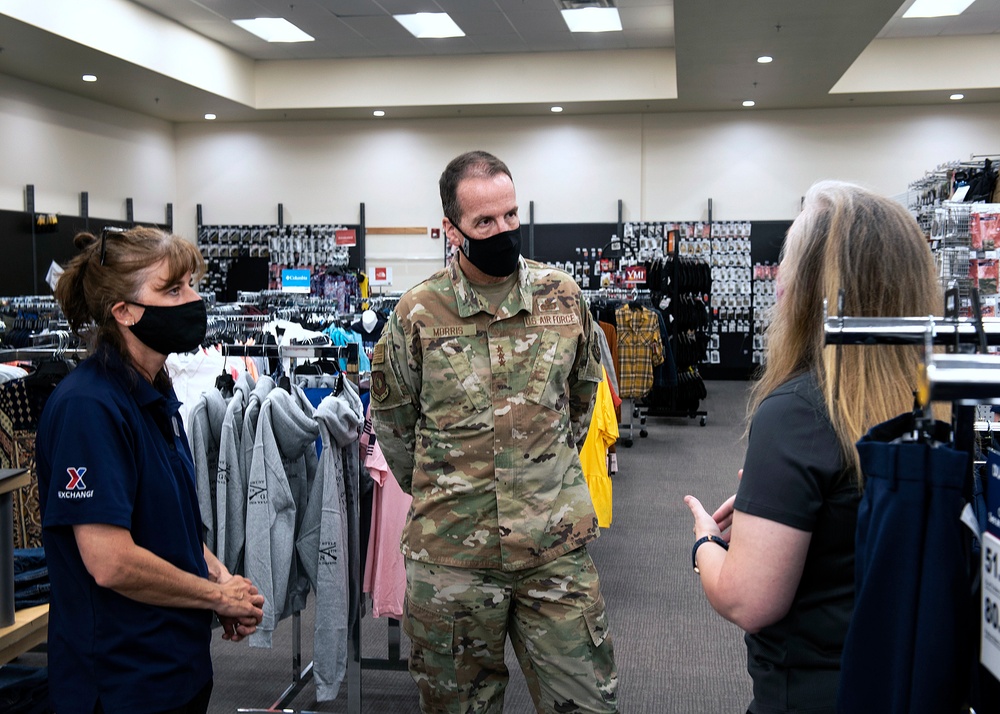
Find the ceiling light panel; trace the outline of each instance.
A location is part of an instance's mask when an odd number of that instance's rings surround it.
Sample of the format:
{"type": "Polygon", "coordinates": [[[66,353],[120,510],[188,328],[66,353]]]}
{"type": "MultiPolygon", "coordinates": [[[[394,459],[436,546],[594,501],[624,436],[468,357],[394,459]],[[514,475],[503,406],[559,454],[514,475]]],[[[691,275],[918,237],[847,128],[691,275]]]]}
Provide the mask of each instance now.
{"type": "Polygon", "coordinates": [[[447,13],[417,13],[409,14],[392,15],[395,19],[413,35],[419,39],[464,37],[465,33],[447,13]]]}
{"type": "Polygon", "coordinates": [[[903,14],[903,18],[928,18],[954,16],[962,14],[975,0],[915,0],[912,6],[903,14]]]}
{"type": "Polygon", "coordinates": [[[612,8],[586,7],[587,8],[561,10],[563,18],[571,32],[587,32],[592,33],[622,31],[622,25],[617,8],[612,8]]]}
{"type": "Polygon", "coordinates": [[[256,18],[252,19],[233,19],[233,23],[242,28],[268,42],[294,43],[299,42],[312,42],[314,38],[283,18],[256,18]]]}

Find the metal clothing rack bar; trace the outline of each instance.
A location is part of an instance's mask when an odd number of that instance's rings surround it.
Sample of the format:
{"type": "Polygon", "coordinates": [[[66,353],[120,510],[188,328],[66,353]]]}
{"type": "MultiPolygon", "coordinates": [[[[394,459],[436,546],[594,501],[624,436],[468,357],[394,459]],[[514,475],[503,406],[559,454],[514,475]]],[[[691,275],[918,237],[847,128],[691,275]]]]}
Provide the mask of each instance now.
{"type": "MultiPolygon", "coordinates": [[[[881,318],[859,317],[828,317],[823,324],[826,343],[831,345],[894,344],[924,344],[929,335],[933,345],[977,344],[980,338],[975,321],[971,318],[948,319],[929,317],[895,317],[881,318]]],[[[1000,318],[982,318],[982,332],[988,345],[1000,345],[1000,318]]]]}
{"type": "Polygon", "coordinates": [[[88,350],[81,348],[72,348],[66,349],[36,347],[32,348],[22,348],[0,349],[0,362],[25,361],[30,361],[38,359],[58,357],[62,357],[78,359],[82,359],[88,356],[88,350]]]}

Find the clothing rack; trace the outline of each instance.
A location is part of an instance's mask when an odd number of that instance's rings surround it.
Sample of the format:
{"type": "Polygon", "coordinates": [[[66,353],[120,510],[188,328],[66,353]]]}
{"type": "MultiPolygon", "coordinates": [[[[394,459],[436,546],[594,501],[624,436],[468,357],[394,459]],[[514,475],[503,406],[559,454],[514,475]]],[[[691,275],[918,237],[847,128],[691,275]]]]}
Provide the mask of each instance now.
{"type": "MultiPolygon", "coordinates": [[[[345,680],[347,684],[347,714],[361,714],[361,670],[369,669],[406,671],[407,662],[400,657],[400,629],[398,620],[389,619],[388,644],[388,659],[363,658],[361,652],[361,616],[360,612],[349,633],[349,654],[345,680]]],[[[344,346],[307,345],[250,345],[226,344],[219,347],[224,356],[243,357],[274,357],[295,361],[321,358],[338,359],[346,357],[348,361],[347,375],[356,382],[358,377],[359,352],[357,343],[344,346]]],[[[312,677],[313,662],[302,667],[301,642],[301,614],[295,611],[292,615],[292,681],[267,709],[240,708],[238,712],[291,712],[288,706],[312,677]]],[[[363,601],[362,582],[350,582],[351,595],[359,604],[363,601]]],[[[357,562],[361,560],[360,545],[356,540],[348,544],[350,557],[357,562]]],[[[360,494],[360,472],[349,474],[354,494],[360,494]]],[[[360,523],[360,498],[354,498],[352,517],[360,523]]]]}
{"type": "MultiPolygon", "coordinates": [[[[681,303],[681,279],[680,275],[681,261],[685,259],[680,254],[679,249],[681,241],[679,231],[673,229],[669,232],[668,242],[671,247],[670,256],[670,304],[673,308],[681,303]]],[[[655,409],[653,415],[660,417],[688,417],[692,419],[700,416],[700,426],[706,426],[708,414],[707,410],[700,410],[696,408],[692,410],[678,409],[655,409]]],[[[711,324],[711,310],[707,310],[709,325],[711,324]]],[[[709,221],[709,240],[711,237],[711,221],[709,221]]],[[[665,344],[664,349],[672,349],[671,345],[665,344]]],[[[678,365],[678,380],[680,377],[680,365],[678,365]]],[[[695,365],[691,363],[690,368],[695,369],[695,365]]],[[[694,374],[700,379],[695,370],[694,374]]]]}
{"type": "MultiPolygon", "coordinates": [[[[607,286],[597,289],[583,289],[581,292],[591,306],[600,305],[596,300],[605,300],[618,303],[625,302],[636,302],[652,310],[653,306],[650,290],[646,289],[639,289],[635,287],[627,288],[619,286],[607,286]]],[[[633,397],[622,397],[622,403],[621,414],[628,414],[629,420],[627,424],[628,431],[627,436],[621,435],[620,439],[623,447],[631,447],[634,442],[633,436],[634,420],[638,418],[640,426],[639,436],[643,438],[649,436],[646,428],[647,408],[639,405],[637,400],[633,397]]],[[[668,345],[664,345],[664,349],[668,349],[668,345]]]]}
{"type": "MultiPolygon", "coordinates": [[[[987,345],[1000,345],[1000,318],[939,318],[931,317],[896,317],[880,318],[828,317],[824,323],[825,342],[829,345],[924,345],[926,350],[924,365],[917,385],[918,402],[923,408],[934,402],[950,402],[952,406],[952,428],[954,447],[975,457],[977,433],[994,430],[992,424],[975,421],[976,405],[985,402],[1000,403],[1000,355],[959,353],[939,354],[933,351],[933,345],[957,346],[974,344],[984,352],[987,345]]],[[[1000,696],[1000,681],[995,676],[985,677],[987,670],[979,663],[979,693],[983,701],[997,701],[1000,696]]],[[[974,484],[976,479],[974,458],[969,458],[968,484],[974,484]]],[[[981,483],[985,494],[988,478],[981,483]]],[[[978,307],[978,295],[973,299],[978,307]]]]}

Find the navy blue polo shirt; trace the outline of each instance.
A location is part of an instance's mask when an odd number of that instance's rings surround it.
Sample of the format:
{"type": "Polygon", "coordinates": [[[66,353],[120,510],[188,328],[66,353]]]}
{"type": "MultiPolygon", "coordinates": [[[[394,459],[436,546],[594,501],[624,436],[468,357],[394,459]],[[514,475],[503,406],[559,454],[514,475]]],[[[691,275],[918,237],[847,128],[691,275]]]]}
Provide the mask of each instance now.
{"type": "Polygon", "coordinates": [[[37,468],[44,543],[52,586],[49,625],[49,684],[52,703],[58,713],[91,714],[99,696],[105,712],[139,714],[177,707],[191,700],[212,678],[210,647],[212,612],[205,610],[147,605],[97,585],[84,566],[71,527],[76,524],[110,524],[128,529],[136,543],[181,569],[207,578],[193,465],[174,392],[161,393],[108,349],[82,362],[55,390],[42,413],[37,440],[37,468]]]}

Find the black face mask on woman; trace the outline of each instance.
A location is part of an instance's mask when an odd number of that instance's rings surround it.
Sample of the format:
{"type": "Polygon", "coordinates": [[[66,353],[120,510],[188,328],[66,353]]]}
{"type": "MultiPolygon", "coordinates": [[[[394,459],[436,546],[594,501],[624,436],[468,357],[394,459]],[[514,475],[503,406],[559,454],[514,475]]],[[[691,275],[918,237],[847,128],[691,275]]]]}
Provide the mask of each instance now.
{"type": "Polygon", "coordinates": [[[470,262],[474,266],[487,275],[495,277],[508,277],[517,271],[521,237],[521,231],[520,227],[504,232],[499,233],[484,239],[472,239],[459,228],[457,224],[451,223],[464,238],[461,248],[462,252],[470,262]]]}
{"type": "Polygon", "coordinates": [[[207,314],[204,300],[199,299],[185,304],[170,306],[154,306],[133,302],[129,303],[145,308],[141,319],[129,328],[139,341],[160,354],[183,353],[197,349],[204,339],[207,331],[207,314]]]}

